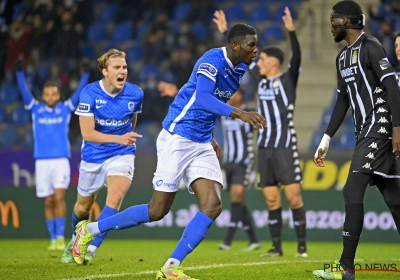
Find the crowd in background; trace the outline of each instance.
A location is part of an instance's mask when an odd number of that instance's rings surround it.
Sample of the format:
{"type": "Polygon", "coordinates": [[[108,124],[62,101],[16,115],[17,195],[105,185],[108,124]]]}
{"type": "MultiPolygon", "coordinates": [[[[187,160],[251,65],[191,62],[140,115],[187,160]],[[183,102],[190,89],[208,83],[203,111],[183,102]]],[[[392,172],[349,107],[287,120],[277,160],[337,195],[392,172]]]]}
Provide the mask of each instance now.
{"type": "MultiPolygon", "coordinates": [[[[39,99],[45,81],[52,80],[57,82],[64,97],[68,97],[78,87],[82,64],[90,62],[91,68],[90,82],[100,79],[102,74],[97,70],[96,59],[109,48],[117,48],[126,52],[129,72],[128,81],[140,85],[146,94],[142,112],[139,119],[139,126],[143,121],[160,123],[164,116],[172,99],[168,97],[160,97],[157,87],[158,82],[162,80],[175,83],[179,88],[185,83],[197,59],[210,48],[223,46],[225,42],[224,35],[220,34],[212,21],[214,10],[222,8],[226,10],[228,19],[232,22],[241,20],[248,22],[256,27],[265,27],[265,2],[271,3],[271,7],[278,8],[283,5],[292,5],[294,17],[296,12],[294,7],[303,0],[288,0],[284,3],[273,0],[238,1],[220,0],[82,0],[0,0],[0,100],[6,85],[15,85],[15,61],[23,58],[29,89],[39,99]]],[[[400,1],[383,0],[379,7],[370,6],[368,11],[370,18],[369,29],[383,44],[392,63],[396,64],[393,45],[395,31],[400,31],[400,1]]],[[[261,44],[275,43],[284,37],[283,32],[268,38],[262,30],[260,34],[261,44]]],[[[77,116],[71,118],[71,139],[79,138],[79,127],[77,123],[77,116]]],[[[277,18],[280,25],[281,15],[269,11],[269,19],[277,18]]],[[[8,115],[13,106],[0,104],[0,111],[4,106],[8,115]]],[[[7,121],[7,116],[2,120],[0,115],[0,124],[7,121]]],[[[270,29],[269,34],[274,30],[270,29]]]]}

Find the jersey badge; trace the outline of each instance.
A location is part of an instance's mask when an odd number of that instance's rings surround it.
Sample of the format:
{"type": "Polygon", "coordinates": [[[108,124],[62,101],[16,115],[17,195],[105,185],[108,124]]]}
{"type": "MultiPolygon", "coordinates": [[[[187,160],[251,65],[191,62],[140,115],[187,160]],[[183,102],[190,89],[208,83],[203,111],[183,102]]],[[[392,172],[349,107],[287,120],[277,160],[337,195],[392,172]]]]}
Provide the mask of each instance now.
{"type": "Polygon", "coordinates": [[[352,64],[356,64],[358,59],[358,51],[357,50],[353,50],[352,57],[352,64]]]}

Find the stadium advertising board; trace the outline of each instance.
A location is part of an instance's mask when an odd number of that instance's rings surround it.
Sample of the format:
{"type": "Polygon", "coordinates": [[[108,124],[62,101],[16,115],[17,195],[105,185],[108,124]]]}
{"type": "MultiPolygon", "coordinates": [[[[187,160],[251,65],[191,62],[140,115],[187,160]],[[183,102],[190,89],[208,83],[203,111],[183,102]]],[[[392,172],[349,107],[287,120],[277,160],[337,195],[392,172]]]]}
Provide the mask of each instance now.
{"type": "MultiPolygon", "coordinates": [[[[47,238],[47,231],[43,214],[43,201],[36,198],[35,190],[31,188],[0,188],[0,207],[2,222],[0,226],[0,238],[47,238]]],[[[342,235],[342,227],[344,216],[344,205],[342,196],[340,192],[330,190],[325,192],[317,191],[304,192],[304,199],[307,212],[307,235],[309,240],[320,241],[341,241],[342,235]]],[[[188,223],[198,210],[195,196],[190,194],[185,190],[180,190],[178,193],[170,213],[160,221],[125,230],[110,232],[109,238],[140,238],[177,239],[188,223]]],[[[379,193],[374,187],[369,187],[365,196],[365,215],[362,241],[379,242],[398,242],[398,234],[391,215],[379,193]]],[[[247,201],[253,218],[256,231],[261,241],[269,241],[269,232],[267,226],[268,211],[260,191],[251,189],[247,194],[247,201]]],[[[228,194],[223,192],[223,211],[207,234],[207,238],[222,240],[225,234],[230,218],[229,208],[230,204],[228,194]]],[[[152,188],[132,188],[124,200],[121,210],[133,205],[145,203],[149,201],[152,195],[152,188]]],[[[296,240],[291,213],[288,204],[283,202],[283,220],[284,224],[283,235],[283,240],[296,240]]],[[[92,218],[96,219],[104,205],[106,190],[102,189],[92,212],[92,218]]],[[[76,189],[72,188],[67,191],[67,202],[68,212],[69,214],[76,200],[76,189]]],[[[246,239],[246,234],[239,229],[236,235],[238,239],[246,239]]],[[[66,237],[72,233],[71,227],[66,226],[66,237]]],[[[67,225],[71,224],[70,215],[67,215],[67,225]]]]}

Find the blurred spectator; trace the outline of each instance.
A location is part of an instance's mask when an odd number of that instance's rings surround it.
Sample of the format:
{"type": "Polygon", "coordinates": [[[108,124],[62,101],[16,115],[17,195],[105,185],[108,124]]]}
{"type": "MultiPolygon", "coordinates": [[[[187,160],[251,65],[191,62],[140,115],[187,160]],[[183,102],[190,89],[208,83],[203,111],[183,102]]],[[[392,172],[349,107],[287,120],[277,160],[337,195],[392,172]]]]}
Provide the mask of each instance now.
{"type": "Polygon", "coordinates": [[[155,22],[150,28],[144,39],[146,52],[145,59],[146,62],[154,63],[158,63],[167,57],[168,57],[168,50],[166,47],[166,40],[170,32],[170,29],[168,23],[168,18],[167,14],[163,13],[159,13],[156,17],[155,22]]]}
{"type": "Polygon", "coordinates": [[[15,80],[14,77],[14,64],[17,58],[27,61],[30,59],[29,46],[32,31],[30,27],[24,23],[24,18],[21,14],[15,22],[10,25],[7,35],[6,44],[6,52],[5,73],[5,77],[6,83],[11,83],[15,80]]]}

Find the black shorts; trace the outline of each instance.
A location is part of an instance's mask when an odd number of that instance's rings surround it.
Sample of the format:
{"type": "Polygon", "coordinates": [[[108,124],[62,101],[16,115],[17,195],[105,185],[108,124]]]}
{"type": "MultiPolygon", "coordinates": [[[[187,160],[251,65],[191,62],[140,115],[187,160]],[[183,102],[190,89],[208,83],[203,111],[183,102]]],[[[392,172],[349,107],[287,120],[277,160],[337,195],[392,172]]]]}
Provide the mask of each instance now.
{"type": "Polygon", "coordinates": [[[226,177],[227,186],[228,192],[230,189],[231,185],[242,185],[246,188],[249,188],[251,184],[250,180],[250,176],[253,169],[253,164],[251,163],[246,165],[245,163],[239,164],[232,163],[228,163],[224,165],[224,169],[226,177]]]}
{"type": "Polygon", "coordinates": [[[373,173],[379,175],[383,177],[397,177],[399,174],[399,163],[397,159],[392,151],[393,150],[392,143],[392,139],[368,138],[362,138],[357,142],[353,156],[352,161],[350,168],[350,172],[354,172],[373,173]]]}
{"type": "Polygon", "coordinates": [[[299,158],[297,149],[294,145],[293,147],[283,148],[259,148],[258,159],[258,176],[259,180],[258,185],[259,187],[274,186],[287,185],[295,183],[302,183],[302,173],[300,167],[299,158]]]}

